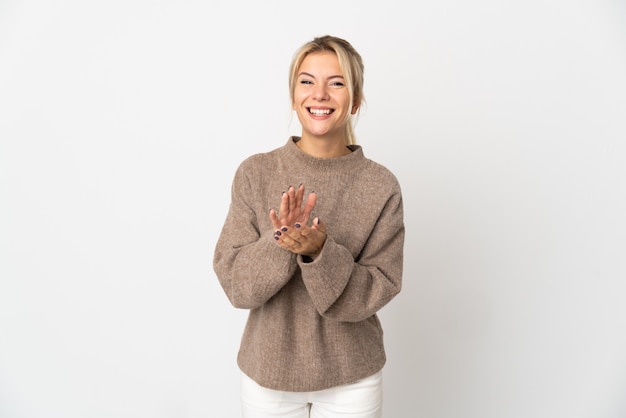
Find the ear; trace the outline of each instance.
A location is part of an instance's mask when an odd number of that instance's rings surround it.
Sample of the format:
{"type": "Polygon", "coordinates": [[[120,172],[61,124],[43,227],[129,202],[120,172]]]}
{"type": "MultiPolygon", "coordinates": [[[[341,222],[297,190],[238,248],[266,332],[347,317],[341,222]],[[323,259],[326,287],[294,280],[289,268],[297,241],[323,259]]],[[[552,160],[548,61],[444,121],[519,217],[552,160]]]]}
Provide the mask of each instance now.
{"type": "Polygon", "coordinates": [[[356,114],[360,106],[361,102],[361,98],[360,96],[358,97],[354,97],[353,104],[351,109],[351,113],[352,115],[356,114]]]}

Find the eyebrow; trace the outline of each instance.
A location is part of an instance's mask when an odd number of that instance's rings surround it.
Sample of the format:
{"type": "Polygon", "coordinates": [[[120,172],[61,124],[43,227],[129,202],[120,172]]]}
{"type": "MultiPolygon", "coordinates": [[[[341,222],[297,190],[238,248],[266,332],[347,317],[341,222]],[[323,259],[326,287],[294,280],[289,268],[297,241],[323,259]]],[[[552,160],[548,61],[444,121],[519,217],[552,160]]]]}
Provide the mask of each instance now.
{"type": "MultiPolygon", "coordinates": [[[[316,77],[311,74],[306,72],[302,72],[298,74],[298,77],[303,76],[307,76],[313,78],[315,78],[316,77]]],[[[343,75],[334,75],[327,78],[328,80],[336,78],[339,78],[344,79],[343,75]]]]}

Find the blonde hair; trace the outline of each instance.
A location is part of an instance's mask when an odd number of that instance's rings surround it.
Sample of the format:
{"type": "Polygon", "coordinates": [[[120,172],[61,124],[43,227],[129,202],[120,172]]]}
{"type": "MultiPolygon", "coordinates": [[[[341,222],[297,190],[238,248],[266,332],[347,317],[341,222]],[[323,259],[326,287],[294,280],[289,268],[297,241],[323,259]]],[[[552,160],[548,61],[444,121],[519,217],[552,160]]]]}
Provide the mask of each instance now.
{"type": "MultiPolygon", "coordinates": [[[[325,36],[317,37],[305,44],[296,51],[292,60],[289,71],[289,85],[291,102],[293,103],[298,70],[305,58],[310,54],[320,52],[332,52],[336,55],[348,89],[350,99],[351,107],[357,106],[357,115],[361,105],[364,101],[363,91],[364,77],[364,66],[360,54],[354,49],[350,43],[343,39],[325,34],[325,36]]],[[[356,143],[351,112],[346,115],[347,120],[345,133],[346,145],[351,145],[356,143]]]]}

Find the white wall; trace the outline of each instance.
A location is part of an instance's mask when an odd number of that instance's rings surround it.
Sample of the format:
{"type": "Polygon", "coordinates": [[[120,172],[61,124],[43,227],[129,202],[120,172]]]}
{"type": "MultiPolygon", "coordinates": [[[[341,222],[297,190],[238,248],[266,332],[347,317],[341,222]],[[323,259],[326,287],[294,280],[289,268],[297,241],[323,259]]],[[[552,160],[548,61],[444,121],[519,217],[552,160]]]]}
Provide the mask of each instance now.
{"type": "Polygon", "coordinates": [[[367,105],[356,128],[366,155],[388,166],[400,178],[405,197],[407,234],[404,290],[382,313],[389,360],[385,369],[386,417],[469,418],[616,418],[626,416],[626,80],[626,8],[623,2],[603,0],[312,2],[270,1],[86,1],[1,0],[0,7],[0,414],[1,418],[238,417],[238,371],[234,362],[246,313],[230,307],[211,269],[213,248],[226,213],[232,176],[238,163],[248,155],[280,146],[299,128],[290,115],[286,82],[288,64],[295,49],[316,35],[330,33],[349,39],[365,58],[367,105]]]}

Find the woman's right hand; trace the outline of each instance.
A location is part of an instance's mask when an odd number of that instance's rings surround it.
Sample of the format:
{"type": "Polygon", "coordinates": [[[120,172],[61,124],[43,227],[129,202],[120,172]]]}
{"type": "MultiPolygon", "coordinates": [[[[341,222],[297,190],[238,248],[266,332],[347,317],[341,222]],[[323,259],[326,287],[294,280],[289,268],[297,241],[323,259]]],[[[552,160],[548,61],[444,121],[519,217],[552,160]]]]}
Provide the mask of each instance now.
{"type": "Polygon", "coordinates": [[[292,186],[285,192],[283,193],[280,206],[278,213],[273,209],[270,210],[270,217],[274,230],[278,231],[283,227],[293,227],[296,223],[307,224],[312,211],[315,206],[317,197],[314,191],[309,194],[303,208],[304,192],[305,188],[302,183],[297,189],[292,186]]]}

